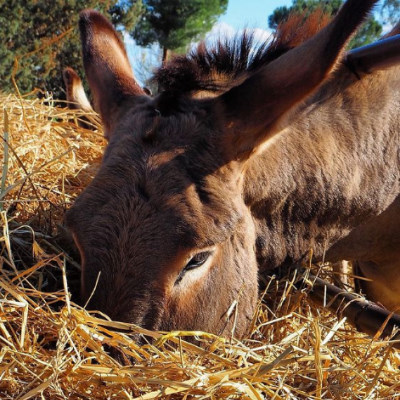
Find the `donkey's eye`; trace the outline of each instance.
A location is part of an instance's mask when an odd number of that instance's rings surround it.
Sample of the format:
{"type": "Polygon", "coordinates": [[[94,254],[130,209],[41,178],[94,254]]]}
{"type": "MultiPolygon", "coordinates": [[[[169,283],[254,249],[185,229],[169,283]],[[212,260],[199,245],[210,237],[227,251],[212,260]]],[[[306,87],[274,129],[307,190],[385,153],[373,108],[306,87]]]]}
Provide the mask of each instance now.
{"type": "Polygon", "coordinates": [[[191,270],[196,268],[199,267],[205,263],[211,254],[211,251],[206,251],[198,253],[191,258],[184,268],[185,271],[191,270]]]}
{"type": "Polygon", "coordinates": [[[197,268],[202,266],[208,260],[210,256],[213,252],[211,251],[204,251],[194,255],[180,272],[177,279],[176,278],[175,284],[178,284],[182,279],[186,272],[197,268]]]}

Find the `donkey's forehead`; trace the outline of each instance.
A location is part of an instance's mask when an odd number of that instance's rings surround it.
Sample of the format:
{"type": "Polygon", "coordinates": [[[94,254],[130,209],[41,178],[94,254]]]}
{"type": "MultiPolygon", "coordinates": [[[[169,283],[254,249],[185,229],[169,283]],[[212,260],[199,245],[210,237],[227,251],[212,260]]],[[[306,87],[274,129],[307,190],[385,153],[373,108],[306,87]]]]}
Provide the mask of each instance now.
{"type": "Polygon", "coordinates": [[[78,230],[87,230],[82,225],[93,225],[92,221],[97,220],[101,221],[105,215],[109,224],[122,220],[126,229],[138,234],[145,228],[148,233],[155,227],[156,233],[175,231],[174,237],[181,241],[183,237],[192,239],[192,245],[206,245],[222,241],[228,236],[240,217],[234,202],[238,199],[237,184],[229,179],[235,175],[234,171],[227,171],[228,166],[221,166],[221,158],[207,124],[197,116],[202,113],[194,106],[192,112],[186,113],[177,112],[167,116],[159,115],[154,111],[152,102],[148,101],[126,109],[113,133],[105,154],[101,168],[93,181],[77,201],[69,215],[69,225],[78,230]],[[123,210],[119,204],[125,204],[123,210]]]}
{"type": "Polygon", "coordinates": [[[108,171],[119,170],[125,166],[135,175],[135,171],[139,173],[141,180],[145,174],[149,178],[150,173],[161,168],[164,174],[174,173],[178,184],[180,179],[187,180],[188,175],[192,181],[200,182],[205,175],[213,174],[223,163],[222,151],[212,119],[208,117],[204,104],[186,99],[180,106],[178,99],[175,112],[167,115],[162,114],[155,108],[157,104],[156,100],[144,99],[137,104],[128,105],[122,113],[119,121],[111,135],[111,139],[104,154],[103,165],[108,166],[108,171]]]}
{"type": "Polygon", "coordinates": [[[206,120],[207,111],[206,110],[207,106],[205,102],[196,101],[189,98],[182,98],[178,96],[162,100],[159,98],[152,99],[148,98],[142,98],[138,100],[133,100],[132,103],[127,102],[120,112],[120,117],[118,122],[112,135],[112,141],[119,141],[121,136],[127,135],[131,136],[133,135],[136,141],[145,143],[149,147],[152,143],[157,150],[166,145],[170,147],[185,143],[192,143],[195,136],[200,135],[204,137],[209,121],[206,120]]]}
{"type": "MultiPolygon", "coordinates": [[[[221,177],[217,170],[218,166],[217,162],[210,158],[207,146],[188,147],[182,146],[158,146],[141,141],[133,134],[125,134],[120,137],[120,143],[111,143],[97,176],[76,202],[67,219],[71,228],[78,231],[87,231],[92,225],[97,227],[103,221],[106,227],[120,221],[124,221],[121,227],[130,231],[133,236],[143,236],[153,231],[158,234],[153,237],[163,236],[167,239],[173,230],[173,237],[185,247],[198,246],[207,246],[227,239],[240,217],[234,203],[236,197],[231,189],[237,187],[226,180],[226,173],[221,177]]],[[[93,235],[91,230],[87,235],[93,235]]]]}

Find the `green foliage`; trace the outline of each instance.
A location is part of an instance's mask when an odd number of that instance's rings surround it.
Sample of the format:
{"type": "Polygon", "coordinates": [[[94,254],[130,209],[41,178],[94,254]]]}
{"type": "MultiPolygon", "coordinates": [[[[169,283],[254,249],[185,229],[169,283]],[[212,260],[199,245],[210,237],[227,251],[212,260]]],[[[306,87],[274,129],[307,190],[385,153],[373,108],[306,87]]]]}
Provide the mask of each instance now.
{"type": "Polygon", "coordinates": [[[384,18],[385,22],[387,22],[391,24],[395,24],[399,22],[400,22],[400,0],[384,0],[382,8],[382,14],[384,18]]]}
{"type": "Polygon", "coordinates": [[[280,22],[286,20],[291,12],[306,12],[306,15],[311,12],[318,8],[322,8],[325,12],[331,15],[335,14],[339,9],[343,1],[341,0],[293,0],[293,4],[289,7],[285,6],[276,8],[273,13],[268,19],[269,27],[272,29],[276,29],[280,22]]]}
{"type": "Polygon", "coordinates": [[[131,28],[135,21],[135,12],[140,12],[140,7],[132,7],[128,10],[116,7],[117,0],[57,0],[49,1],[27,0],[0,0],[0,38],[2,38],[0,49],[0,91],[13,91],[11,76],[15,58],[18,57],[19,66],[15,76],[18,88],[23,94],[36,88],[53,92],[56,98],[64,98],[62,75],[62,69],[67,66],[72,66],[82,77],[83,73],[78,26],[79,12],[86,8],[94,8],[103,13],[109,10],[109,14],[113,21],[122,24],[127,23],[131,28]],[[64,33],[69,32],[60,40],[52,41],[64,33]]]}
{"type": "Polygon", "coordinates": [[[157,42],[164,50],[171,50],[176,52],[184,48],[192,41],[198,40],[202,35],[210,30],[220,15],[226,11],[228,0],[142,0],[145,10],[135,28],[132,32],[132,36],[140,46],[148,46],[157,42]]]}
{"type": "Polygon", "coordinates": [[[120,0],[110,8],[108,12],[111,16],[112,21],[115,26],[123,27],[125,31],[130,31],[134,28],[144,11],[144,7],[141,0],[120,0]]]}
{"type": "MultiPolygon", "coordinates": [[[[286,20],[291,12],[305,12],[306,15],[318,8],[322,8],[327,13],[334,15],[338,11],[344,0],[293,0],[292,6],[288,7],[285,6],[276,8],[273,13],[269,17],[268,21],[270,29],[276,29],[280,22],[286,20]]],[[[382,32],[382,26],[372,15],[362,27],[350,43],[349,47],[352,48],[359,47],[372,42],[378,39],[382,32]]],[[[386,0],[386,2],[394,3],[396,2],[399,4],[400,0],[386,0]]]]}
{"type": "Polygon", "coordinates": [[[364,46],[375,41],[379,39],[382,34],[382,27],[381,23],[377,21],[374,17],[370,17],[359,29],[357,33],[350,42],[349,48],[355,48],[359,47],[364,46]]]}

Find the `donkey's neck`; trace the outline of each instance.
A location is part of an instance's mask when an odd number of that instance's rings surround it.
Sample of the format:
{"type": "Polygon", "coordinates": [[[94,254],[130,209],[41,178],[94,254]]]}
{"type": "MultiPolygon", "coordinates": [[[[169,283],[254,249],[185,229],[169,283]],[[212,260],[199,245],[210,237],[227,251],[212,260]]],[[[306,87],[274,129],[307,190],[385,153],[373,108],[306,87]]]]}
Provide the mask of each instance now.
{"type": "Polygon", "coordinates": [[[296,117],[296,124],[291,124],[257,155],[253,159],[247,171],[245,183],[245,202],[251,210],[257,230],[257,254],[261,268],[268,269],[299,260],[311,247],[320,258],[330,246],[358,225],[381,212],[392,202],[399,192],[399,161],[398,147],[400,131],[400,117],[393,109],[399,109],[400,67],[366,77],[359,81],[343,67],[332,81],[327,83],[304,104],[299,107],[296,117]]]}

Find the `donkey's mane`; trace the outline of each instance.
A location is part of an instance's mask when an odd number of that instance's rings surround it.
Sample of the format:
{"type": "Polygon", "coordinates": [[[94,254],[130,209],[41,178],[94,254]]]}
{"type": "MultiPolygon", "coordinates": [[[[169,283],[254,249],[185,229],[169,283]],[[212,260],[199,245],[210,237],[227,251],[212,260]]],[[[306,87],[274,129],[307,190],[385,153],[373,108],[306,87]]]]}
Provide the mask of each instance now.
{"type": "Polygon", "coordinates": [[[257,40],[255,33],[248,30],[236,35],[232,39],[221,38],[214,44],[210,46],[203,41],[198,44],[196,48],[186,55],[175,57],[157,70],[152,80],[158,84],[161,92],[186,93],[211,92],[216,93],[225,91],[234,86],[263,66],[274,60],[289,50],[299,45],[314,35],[326,25],[330,19],[320,8],[308,15],[304,13],[300,14],[291,14],[288,19],[279,25],[276,31],[266,43],[257,40]]]}

